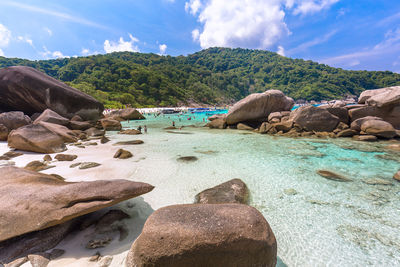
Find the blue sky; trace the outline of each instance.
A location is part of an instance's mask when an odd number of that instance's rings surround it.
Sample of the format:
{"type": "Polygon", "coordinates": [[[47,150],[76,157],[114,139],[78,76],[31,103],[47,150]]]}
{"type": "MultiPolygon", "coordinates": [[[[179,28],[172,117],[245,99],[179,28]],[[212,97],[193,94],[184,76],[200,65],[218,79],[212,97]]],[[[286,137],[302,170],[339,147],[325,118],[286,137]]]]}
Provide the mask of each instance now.
{"type": "Polygon", "coordinates": [[[388,70],[400,73],[400,0],[223,0],[60,0],[56,1],[44,0],[0,0],[0,56],[33,59],[43,59],[80,56],[117,51],[138,51],[174,55],[185,55],[213,46],[250,48],[270,50],[292,58],[309,59],[344,69],[367,70],[388,70]]]}

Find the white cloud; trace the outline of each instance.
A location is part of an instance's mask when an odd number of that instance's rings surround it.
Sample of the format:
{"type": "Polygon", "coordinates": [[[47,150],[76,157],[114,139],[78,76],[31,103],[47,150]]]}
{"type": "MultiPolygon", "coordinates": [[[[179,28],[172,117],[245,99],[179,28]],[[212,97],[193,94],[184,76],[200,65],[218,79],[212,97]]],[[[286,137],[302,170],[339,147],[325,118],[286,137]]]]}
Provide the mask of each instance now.
{"type": "Polygon", "coordinates": [[[298,52],[306,50],[309,48],[320,44],[326,42],[333,36],[337,33],[337,30],[333,30],[320,37],[314,38],[313,40],[303,43],[296,47],[288,51],[289,54],[293,54],[298,52]]]}
{"type": "Polygon", "coordinates": [[[198,17],[199,21],[204,25],[202,33],[192,32],[192,37],[198,37],[201,48],[206,48],[215,46],[228,47],[240,47],[264,49],[269,48],[275,44],[281,38],[289,34],[289,31],[284,21],[285,12],[281,8],[282,0],[272,0],[268,1],[260,0],[232,0],[228,2],[217,0],[209,0],[205,2],[200,2],[200,7],[193,8],[194,1],[190,1],[188,11],[195,15],[199,11],[198,17]]]}
{"type": "Polygon", "coordinates": [[[198,41],[200,34],[200,33],[198,29],[196,29],[192,31],[192,37],[193,41],[198,41]]]}
{"type": "Polygon", "coordinates": [[[0,49],[0,56],[4,57],[5,56],[3,51],[4,50],[0,49]]]}
{"type": "Polygon", "coordinates": [[[280,56],[285,56],[285,50],[283,46],[278,46],[277,54],[282,55],[280,56]]]}
{"type": "Polygon", "coordinates": [[[47,59],[52,58],[60,59],[63,58],[69,58],[69,56],[67,56],[63,55],[63,53],[59,51],[53,51],[53,52],[48,50],[46,46],[43,46],[43,52],[39,52],[39,54],[43,56],[43,57],[47,59]]]}
{"type": "Polygon", "coordinates": [[[6,27],[2,24],[0,24],[0,47],[7,47],[10,41],[11,37],[11,31],[6,27]]]}
{"type": "Polygon", "coordinates": [[[185,11],[192,14],[192,15],[196,15],[198,11],[199,11],[202,6],[202,4],[200,0],[190,0],[190,2],[186,2],[185,5],[185,11]]]}
{"type": "Polygon", "coordinates": [[[95,22],[76,16],[70,14],[52,10],[39,7],[22,3],[13,2],[13,1],[2,0],[1,2],[0,0],[0,5],[5,5],[14,7],[22,9],[33,12],[47,15],[59,18],[60,19],[76,23],[83,25],[100,28],[103,29],[108,29],[108,27],[106,27],[95,22]]]}
{"type": "Polygon", "coordinates": [[[105,40],[104,45],[104,49],[106,53],[119,52],[125,51],[134,52],[140,52],[139,48],[136,44],[139,40],[131,35],[129,33],[130,41],[124,41],[123,37],[119,37],[121,38],[116,42],[107,40],[105,40]]]}
{"type": "Polygon", "coordinates": [[[322,62],[326,64],[340,64],[348,66],[354,66],[360,64],[360,61],[381,59],[384,57],[391,58],[393,54],[400,53],[400,27],[395,30],[391,30],[386,33],[384,39],[373,47],[365,48],[360,51],[354,52],[320,60],[322,62]]]}
{"type": "Polygon", "coordinates": [[[159,54],[161,55],[165,55],[166,49],[167,49],[167,45],[165,44],[160,44],[159,47],[159,51],[160,49],[159,54]]]}
{"type": "Polygon", "coordinates": [[[54,35],[53,34],[52,30],[47,27],[44,27],[43,30],[50,36],[54,35]]]}
{"type": "Polygon", "coordinates": [[[286,6],[290,8],[295,7],[293,12],[295,15],[300,14],[304,15],[309,14],[315,13],[328,8],[334,4],[340,1],[341,0],[286,0],[286,6]]]}
{"type": "Polygon", "coordinates": [[[87,49],[83,48],[81,52],[82,55],[85,56],[89,55],[90,53],[89,49],[87,49]]]}
{"type": "Polygon", "coordinates": [[[32,39],[28,38],[29,37],[18,36],[17,39],[19,42],[25,42],[29,44],[30,46],[34,47],[32,39]]]}

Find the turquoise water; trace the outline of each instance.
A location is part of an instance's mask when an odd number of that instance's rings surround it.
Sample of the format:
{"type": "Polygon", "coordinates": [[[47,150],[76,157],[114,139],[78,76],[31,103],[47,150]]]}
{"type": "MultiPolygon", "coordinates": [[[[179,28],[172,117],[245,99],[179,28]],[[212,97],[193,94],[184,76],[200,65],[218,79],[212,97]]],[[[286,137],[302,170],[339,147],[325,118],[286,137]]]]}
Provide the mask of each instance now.
{"type": "Polygon", "coordinates": [[[195,195],[205,189],[234,178],[240,178],[247,184],[251,192],[251,205],[260,210],[268,221],[275,234],[278,244],[278,255],[283,265],[292,266],[400,266],[400,184],[392,179],[393,174],[400,168],[400,163],[395,159],[398,155],[384,151],[385,144],[381,143],[370,144],[354,142],[349,139],[294,139],[264,135],[244,131],[210,129],[202,127],[205,114],[191,114],[186,116],[170,115],[155,117],[150,115],[146,121],[123,122],[125,128],[135,128],[139,125],[147,125],[149,133],[138,136],[124,136],[113,133],[109,138],[116,140],[142,139],[146,143],[131,149],[134,155],[133,161],[126,166],[132,169],[132,180],[148,182],[154,185],[155,189],[150,193],[145,195],[145,199],[157,199],[152,202],[153,209],[172,204],[192,203],[195,195]],[[346,183],[328,180],[316,174],[319,169],[329,170],[342,174],[354,181],[346,183]],[[393,182],[392,186],[366,184],[362,180],[380,178],[393,182]],[[196,156],[198,161],[190,163],[177,162],[179,156],[196,156]],[[174,120],[177,127],[186,126],[180,130],[164,130],[163,128],[171,125],[174,120]],[[378,155],[390,155],[392,160],[379,158],[378,155]]]}

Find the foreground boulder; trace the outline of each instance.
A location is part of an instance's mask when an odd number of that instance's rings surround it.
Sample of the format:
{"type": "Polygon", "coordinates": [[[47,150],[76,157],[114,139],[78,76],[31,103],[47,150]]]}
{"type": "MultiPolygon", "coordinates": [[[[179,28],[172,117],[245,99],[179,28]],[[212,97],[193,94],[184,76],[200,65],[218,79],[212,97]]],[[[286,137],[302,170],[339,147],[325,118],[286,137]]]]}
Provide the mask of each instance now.
{"type": "Polygon", "coordinates": [[[123,120],[140,120],[145,119],[145,118],[139,111],[134,108],[129,108],[125,109],[122,109],[113,111],[105,115],[108,118],[120,118],[123,120]]]}
{"type": "Polygon", "coordinates": [[[291,113],[290,118],[295,123],[307,131],[324,132],[332,132],[336,128],[340,121],[338,117],[332,114],[325,108],[320,108],[312,106],[303,106],[295,110],[291,113]]]}
{"type": "Polygon", "coordinates": [[[231,203],[248,204],[249,196],[249,191],[246,185],[242,180],[238,179],[233,179],[209,189],[204,190],[195,196],[195,203],[210,204],[231,203]]]}
{"type": "Polygon", "coordinates": [[[77,114],[85,120],[95,120],[99,119],[104,108],[103,105],[92,97],[57,80],[33,68],[24,66],[17,66],[0,69],[0,110],[7,111],[19,110],[29,115],[36,113],[41,113],[48,108],[65,117],[70,118],[77,114]]]}
{"type": "Polygon", "coordinates": [[[240,204],[192,204],[190,205],[178,205],[165,207],[156,211],[148,218],[140,235],[131,247],[126,260],[126,266],[130,267],[137,266],[162,266],[166,267],[201,266],[258,266],[275,267],[277,260],[277,246],[275,237],[268,223],[259,211],[252,207],[240,204]]]}
{"type": "Polygon", "coordinates": [[[63,139],[58,135],[52,131],[40,124],[31,124],[14,130],[9,134],[8,139],[8,143],[9,147],[14,148],[19,150],[35,152],[40,153],[56,153],[61,152],[67,150],[63,139]]]}
{"type": "Polygon", "coordinates": [[[122,201],[150,192],[154,187],[148,184],[123,180],[97,181],[89,182],[65,182],[53,176],[12,167],[5,167],[1,169],[2,177],[0,181],[0,241],[2,241],[26,233],[47,228],[65,222],[74,218],[97,210],[114,205],[122,201]]]}
{"type": "Polygon", "coordinates": [[[241,100],[234,105],[229,111],[226,117],[226,121],[228,125],[236,124],[240,122],[262,122],[267,120],[270,113],[280,111],[289,111],[293,107],[294,103],[293,99],[285,96],[281,91],[277,90],[268,90],[267,92],[261,93],[252,94],[241,100]]]}

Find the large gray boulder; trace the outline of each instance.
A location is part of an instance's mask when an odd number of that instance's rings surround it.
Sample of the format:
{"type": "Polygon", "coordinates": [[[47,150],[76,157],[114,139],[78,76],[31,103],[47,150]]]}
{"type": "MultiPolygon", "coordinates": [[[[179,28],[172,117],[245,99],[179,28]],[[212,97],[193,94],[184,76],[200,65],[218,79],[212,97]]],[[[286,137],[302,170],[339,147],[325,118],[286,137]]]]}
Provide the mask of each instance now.
{"type": "Polygon", "coordinates": [[[127,109],[122,109],[113,111],[105,115],[105,117],[109,118],[113,118],[117,119],[119,118],[122,120],[141,120],[146,118],[139,112],[139,111],[134,108],[125,108],[127,109]]]}
{"type": "Polygon", "coordinates": [[[349,110],[349,114],[352,121],[368,116],[374,116],[379,117],[388,122],[396,129],[400,129],[400,86],[394,86],[396,87],[391,87],[372,90],[366,90],[361,94],[359,99],[359,103],[368,105],[363,106],[349,110]]]}
{"type": "Polygon", "coordinates": [[[131,247],[126,260],[126,267],[152,266],[177,267],[224,266],[256,266],[275,267],[277,260],[277,246],[275,237],[268,223],[259,211],[252,207],[241,204],[190,204],[164,207],[156,211],[148,218],[140,235],[131,247]]]}
{"type": "Polygon", "coordinates": [[[273,112],[282,111],[289,111],[293,107],[294,103],[293,99],[286,96],[279,90],[269,90],[263,93],[258,93],[252,94],[241,100],[235,104],[233,106],[229,111],[226,117],[226,121],[228,125],[236,124],[240,122],[260,122],[267,121],[269,114],[273,112]]]}
{"type": "Polygon", "coordinates": [[[5,112],[0,114],[0,124],[3,124],[10,131],[18,128],[32,123],[30,117],[19,111],[15,111],[11,112],[5,112]]]}
{"type": "Polygon", "coordinates": [[[102,114],[104,106],[92,97],[57,80],[33,68],[24,66],[17,66],[0,69],[0,110],[7,111],[13,111],[18,110],[30,115],[37,113],[41,113],[48,108],[67,118],[71,118],[76,114],[87,120],[97,120],[102,114]]]}
{"type": "Polygon", "coordinates": [[[233,203],[248,204],[249,196],[249,191],[246,185],[242,180],[238,179],[233,179],[231,180],[211,188],[205,190],[199,193],[195,197],[195,203],[210,204],[233,203]]]}
{"type": "Polygon", "coordinates": [[[76,217],[107,207],[112,206],[122,201],[150,192],[154,187],[146,183],[134,182],[126,180],[116,180],[85,182],[66,182],[54,176],[35,172],[13,167],[4,167],[1,169],[2,177],[0,181],[0,241],[1,241],[30,232],[43,229],[66,222],[76,217]]]}
{"type": "Polygon", "coordinates": [[[340,121],[338,117],[332,114],[326,109],[313,106],[302,106],[291,112],[290,119],[291,120],[302,128],[307,131],[324,132],[332,132],[336,128],[340,121]]]}
{"type": "Polygon", "coordinates": [[[34,122],[34,123],[38,123],[42,121],[45,122],[66,126],[69,124],[69,120],[66,118],[61,116],[55,112],[50,109],[46,109],[34,122]]]}
{"type": "Polygon", "coordinates": [[[35,152],[40,153],[56,153],[61,152],[67,150],[63,139],[58,135],[41,124],[33,124],[24,126],[12,131],[11,132],[8,137],[8,143],[9,147],[14,148],[19,150],[35,152]]]}
{"type": "Polygon", "coordinates": [[[369,135],[373,135],[378,137],[387,138],[389,139],[394,137],[397,136],[396,130],[394,128],[391,124],[385,121],[379,120],[367,120],[361,124],[361,131],[362,131],[369,135]]]}

